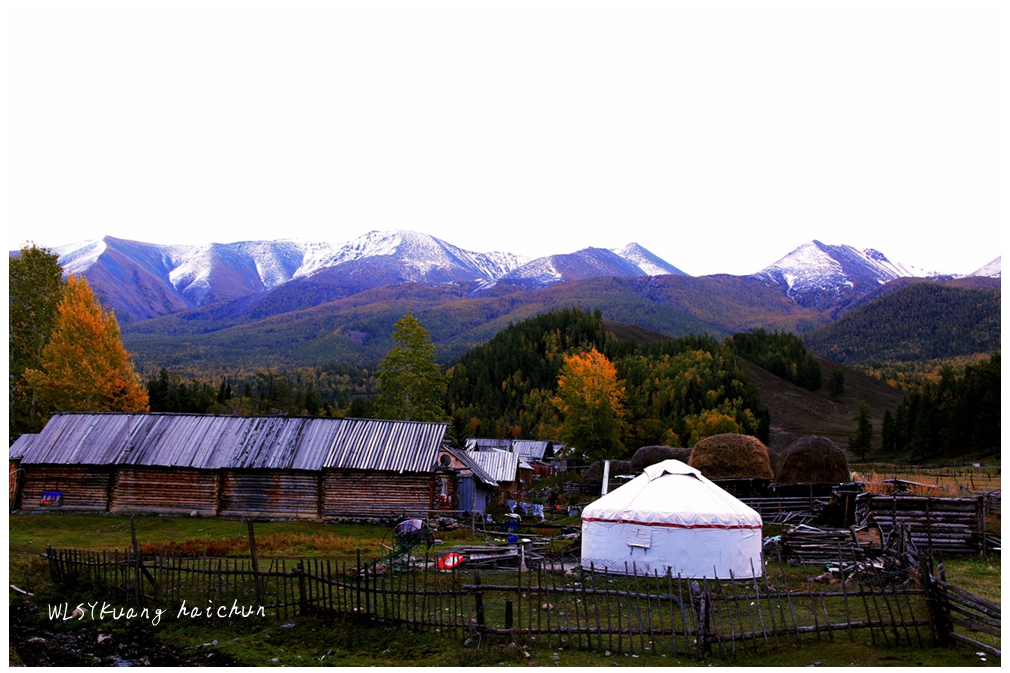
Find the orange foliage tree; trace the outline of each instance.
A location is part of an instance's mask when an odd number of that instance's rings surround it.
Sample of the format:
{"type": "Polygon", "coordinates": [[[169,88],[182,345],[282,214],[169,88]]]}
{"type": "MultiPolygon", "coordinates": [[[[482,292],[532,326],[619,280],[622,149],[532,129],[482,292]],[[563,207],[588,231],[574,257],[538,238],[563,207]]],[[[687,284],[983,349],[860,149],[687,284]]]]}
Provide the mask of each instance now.
{"type": "Polygon", "coordinates": [[[565,444],[581,452],[590,460],[618,457],[625,450],[620,440],[625,412],[624,404],[625,390],[623,382],[618,380],[616,369],[607,357],[594,348],[588,352],[564,356],[564,363],[558,381],[558,393],[553,403],[563,417],[560,438],[565,444]]]}
{"type": "Polygon", "coordinates": [[[25,377],[41,399],[57,411],[109,411],[132,412],[149,411],[148,395],[121,341],[118,323],[113,314],[102,309],[85,279],[70,275],[67,280],[53,333],[42,353],[39,368],[27,370],[25,377]]]}

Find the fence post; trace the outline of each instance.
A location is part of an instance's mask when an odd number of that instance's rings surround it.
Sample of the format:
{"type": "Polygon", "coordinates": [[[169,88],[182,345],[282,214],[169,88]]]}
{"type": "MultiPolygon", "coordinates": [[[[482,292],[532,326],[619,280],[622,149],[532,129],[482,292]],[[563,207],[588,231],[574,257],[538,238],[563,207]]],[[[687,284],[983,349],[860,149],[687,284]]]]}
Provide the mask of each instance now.
{"type": "Polygon", "coordinates": [[[474,578],[474,583],[478,588],[474,592],[475,607],[477,626],[478,631],[483,631],[485,627],[485,616],[483,600],[483,593],[479,588],[481,584],[481,578],[479,573],[475,573],[474,578]]]}
{"type": "Polygon", "coordinates": [[[927,615],[934,639],[940,646],[946,647],[951,644],[950,631],[950,625],[943,610],[939,587],[935,585],[932,575],[932,560],[928,554],[921,554],[920,559],[920,574],[924,590],[927,607],[927,615]]]}
{"type": "Polygon", "coordinates": [[[710,606],[707,594],[701,587],[701,585],[696,581],[691,583],[691,587],[692,599],[696,606],[698,618],[697,639],[697,653],[700,658],[704,658],[707,653],[711,651],[711,646],[707,639],[708,632],[710,624],[710,606]]]}
{"type": "Polygon", "coordinates": [[[299,615],[304,616],[308,615],[309,609],[306,591],[306,580],[304,570],[303,561],[300,560],[293,570],[298,576],[299,606],[299,615]]]}
{"type": "Polygon", "coordinates": [[[981,547],[980,551],[983,558],[986,554],[986,541],[985,528],[986,524],[985,519],[985,495],[980,495],[977,500],[977,518],[981,547]]]}
{"type": "Polygon", "coordinates": [[[505,628],[511,630],[513,627],[513,604],[511,600],[507,600],[505,604],[505,628]]]}
{"type": "Polygon", "coordinates": [[[134,556],[135,592],[136,605],[140,605],[142,593],[142,581],[141,568],[142,562],[136,532],[136,528],[133,514],[130,518],[131,530],[131,534],[134,556]]]}
{"type": "Polygon", "coordinates": [[[258,605],[262,605],[265,603],[263,582],[261,577],[260,577],[254,530],[254,525],[252,520],[247,520],[250,555],[256,593],[258,605]]]}

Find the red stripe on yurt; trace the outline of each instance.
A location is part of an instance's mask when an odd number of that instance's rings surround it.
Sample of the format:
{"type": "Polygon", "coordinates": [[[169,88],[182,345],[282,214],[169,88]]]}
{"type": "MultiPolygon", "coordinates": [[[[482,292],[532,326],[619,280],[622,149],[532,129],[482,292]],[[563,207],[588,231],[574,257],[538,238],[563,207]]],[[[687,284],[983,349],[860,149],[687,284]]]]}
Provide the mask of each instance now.
{"type": "Polygon", "coordinates": [[[646,526],[668,527],[690,529],[708,528],[713,529],[761,529],[763,525],[732,525],[710,524],[685,524],[662,522],[645,522],[633,520],[616,520],[597,518],[585,518],[584,516],[583,521],[610,523],[630,524],[646,526]]]}

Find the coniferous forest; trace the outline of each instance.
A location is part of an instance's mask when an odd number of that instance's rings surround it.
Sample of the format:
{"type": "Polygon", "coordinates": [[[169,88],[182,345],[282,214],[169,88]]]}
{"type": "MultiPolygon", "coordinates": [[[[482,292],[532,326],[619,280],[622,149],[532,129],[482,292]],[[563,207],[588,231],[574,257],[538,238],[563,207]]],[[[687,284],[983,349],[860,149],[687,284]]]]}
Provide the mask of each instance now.
{"type": "Polygon", "coordinates": [[[898,405],[893,414],[888,410],[883,419],[881,454],[908,454],[911,459],[918,460],[940,457],[995,454],[1000,451],[1001,410],[1000,405],[1000,353],[994,353],[987,360],[966,366],[963,373],[957,373],[952,367],[943,367],[938,381],[924,383],[920,389],[912,392],[904,403],[898,405]]]}

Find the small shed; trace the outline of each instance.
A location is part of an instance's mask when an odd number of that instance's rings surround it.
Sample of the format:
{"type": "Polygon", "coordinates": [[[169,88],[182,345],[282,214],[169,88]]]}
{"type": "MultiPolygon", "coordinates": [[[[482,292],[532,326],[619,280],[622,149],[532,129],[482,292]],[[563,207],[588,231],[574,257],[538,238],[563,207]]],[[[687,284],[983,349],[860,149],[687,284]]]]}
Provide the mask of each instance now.
{"type": "Polygon", "coordinates": [[[510,499],[518,501],[523,497],[524,484],[531,480],[533,472],[532,467],[522,459],[520,455],[515,453],[497,450],[490,451],[472,451],[467,453],[471,461],[477,465],[492,479],[499,485],[497,500],[502,501],[510,499]]]}
{"type": "Polygon", "coordinates": [[[460,511],[481,516],[485,514],[493,500],[498,484],[481,466],[478,462],[472,459],[470,452],[454,449],[443,445],[439,455],[439,463],[452,471],[456,474],[457,490],[457,506],[460,511]]]}

